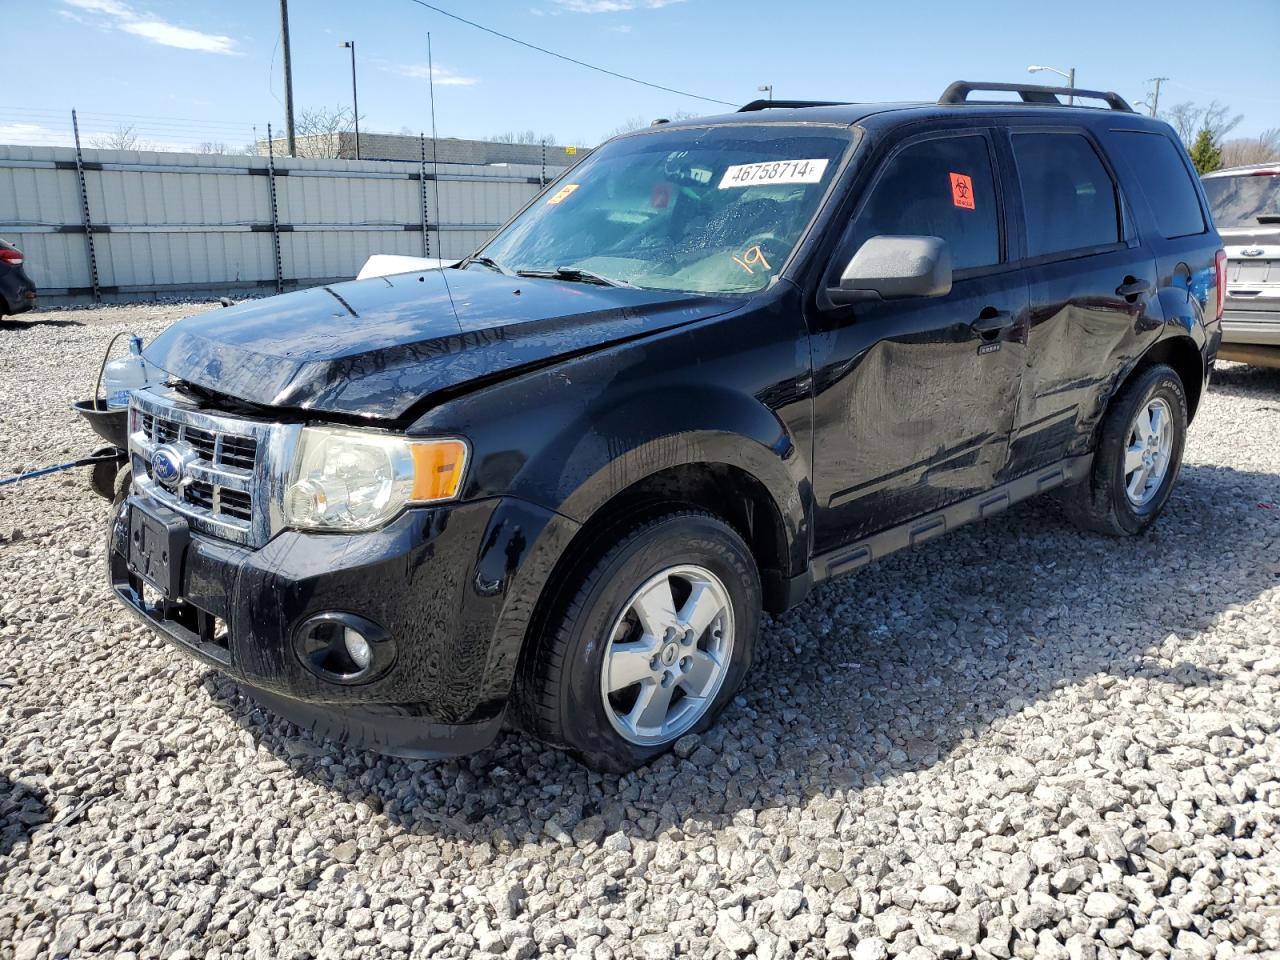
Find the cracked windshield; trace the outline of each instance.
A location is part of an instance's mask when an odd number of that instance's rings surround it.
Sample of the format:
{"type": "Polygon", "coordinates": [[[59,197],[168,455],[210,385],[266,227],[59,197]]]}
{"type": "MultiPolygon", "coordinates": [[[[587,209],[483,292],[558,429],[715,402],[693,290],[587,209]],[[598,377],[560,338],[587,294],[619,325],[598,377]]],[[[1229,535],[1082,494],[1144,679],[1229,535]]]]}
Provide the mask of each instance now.
{"type": "Polygon", "coordinates": [[[701,293],[749,293],[764,289],[779,271],[814,215],[852,139],[846,127],[809,128],[747,125],[735,127],[673,129],[641,134],[611,143],[590,156],[489,244],[467,267],[604,284],[701,293]]]}

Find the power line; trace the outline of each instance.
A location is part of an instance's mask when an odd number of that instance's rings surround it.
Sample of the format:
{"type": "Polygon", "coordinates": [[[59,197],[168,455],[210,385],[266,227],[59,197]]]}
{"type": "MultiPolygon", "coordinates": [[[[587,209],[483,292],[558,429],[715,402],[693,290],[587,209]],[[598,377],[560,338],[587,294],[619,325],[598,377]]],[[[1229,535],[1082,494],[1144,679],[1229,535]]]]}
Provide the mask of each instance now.
{"type": "Polygon", "coordinates": [[[445,10],[423,0],[409,0],[412,2],[449,18],[485,32],[533,50],[582,67],[620,79],[681,96],[726,106],[735,106],[739,104],[696,94],[647,81],[588,63],[517,38],[445,10]]]}

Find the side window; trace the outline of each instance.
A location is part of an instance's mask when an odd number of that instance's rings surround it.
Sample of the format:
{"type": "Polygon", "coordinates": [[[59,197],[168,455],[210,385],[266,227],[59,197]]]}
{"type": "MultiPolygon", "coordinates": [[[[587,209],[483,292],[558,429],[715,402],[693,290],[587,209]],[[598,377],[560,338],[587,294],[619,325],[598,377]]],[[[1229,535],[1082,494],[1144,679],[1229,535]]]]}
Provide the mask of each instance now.
{"type": "Polygon", "coordinates": [[[853,224],[855,247],[876,235],[936,236],[948,242],[955,270],[999,264],[1000,260],[1000,232],[993,172],[987,141],[979,136],[961,136],[926,140],[907,146],[893,156],[883,167],[864,206],[853,224]]]}
{"type": "Polygon", "coordinates": [[[1089,141],[1081,135],[1066,133],[1014,133],[1012,137],[1013,151],[1023,195],[1029,257],[1113,244],[1120,240],[1118,208],[1114,183],[1089,141]]]}
{"type": "Polygon", "coordinates": [[[1205,233],[1206,226],[1191,174],[1178,149],[1168,137],[1160,134],[1134,131],[1116,131],[1108,138],[1108,151],[1122,155],[1150,206],[1160,233],[1167,239],[1205,233]]]}

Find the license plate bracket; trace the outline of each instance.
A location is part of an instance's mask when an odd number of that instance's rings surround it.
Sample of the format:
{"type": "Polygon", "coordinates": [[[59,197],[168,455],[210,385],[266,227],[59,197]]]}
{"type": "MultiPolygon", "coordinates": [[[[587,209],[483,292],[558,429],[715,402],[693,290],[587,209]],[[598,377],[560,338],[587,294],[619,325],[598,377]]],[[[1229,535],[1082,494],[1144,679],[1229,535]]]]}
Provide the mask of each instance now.
{"type": "Polygon", "coordinates": [[[190,531],[187,522],[181,515],[160,505],[145,507],[133,500],[130,505],[128,568],[161,594],[165,600],[175,600],[180,596],[182,568],[190,538],[190,531]]]}

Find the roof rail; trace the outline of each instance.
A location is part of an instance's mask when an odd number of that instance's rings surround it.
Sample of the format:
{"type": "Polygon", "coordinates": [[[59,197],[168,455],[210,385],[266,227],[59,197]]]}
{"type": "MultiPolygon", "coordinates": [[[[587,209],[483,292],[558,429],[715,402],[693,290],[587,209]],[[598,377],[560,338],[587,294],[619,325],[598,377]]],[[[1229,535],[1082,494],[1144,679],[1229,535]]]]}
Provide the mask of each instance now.
{"type": "Polygon", "coordinates": [[[737,112],[752,112],[770,109],[785,109],[827,106],[839,106],[848,105],[847,102],[829,101],[783,100],[774,100],[758,99],[741,106],[737,112]]]}
{"type": "Polygon", "coordinates": [[[969,93],[978,91],[1016,92],[1025,104],[1055,106],[1068,106],[1059,97],[1096,99],[1104,101],[1111,110],[1134,113],[1133,108],[1115,92],[1064,87],[1033,85],[1017,83],[978,82],[956,81],[948,86],[937,102],[941,105],[955,105],[969,103],[1000,103],[1004,101],[976,101],[968,99],[969,93]]]}

